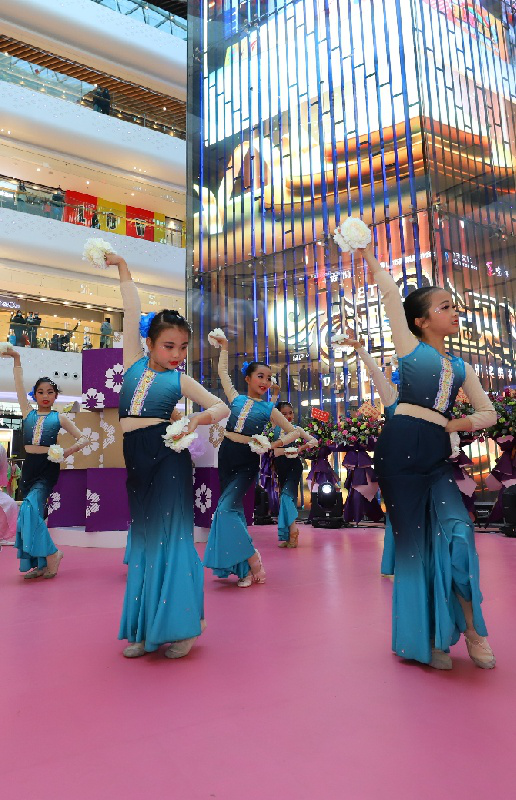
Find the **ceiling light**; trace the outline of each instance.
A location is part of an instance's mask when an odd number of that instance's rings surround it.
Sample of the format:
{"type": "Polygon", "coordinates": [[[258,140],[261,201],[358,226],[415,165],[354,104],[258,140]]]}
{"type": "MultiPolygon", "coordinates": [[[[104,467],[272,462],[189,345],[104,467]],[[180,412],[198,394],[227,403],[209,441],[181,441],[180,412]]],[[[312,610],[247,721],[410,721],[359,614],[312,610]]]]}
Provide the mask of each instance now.
{"type": "Polygon", "coordinates": [[[89,185],[90,183],[89,179],[87,182],[86,180],[86,184],[89,185]]]}
{"type": "Polygon", "coordinates": [[[134,197],[135,196],[134,193],[131,193],[131,196],[134,197]]]}
{"type": "Polygon", "coordinates": [[[38,173],[40,171],[42,170],[39,168],[37,168],[38,173]]]}
{"type": "Polygon", "coordinates": [[[165,107],[163,107],[163,111],[166,111],[168,109],[165,107]]]}
{"type": "Polygon", "coordinates": [[[69,306],[70,304],[70,302],[68,301],[63,301],[63,305],[69,306]]]}
{"type": "Polygon", "coordinates": [[[40,297],[40,300],[44,302],[48,301],[47,300],[47,298],[45,297],[40,297]]]}
{"type": "Polygon", "coordinates": [[[20,299],[22,299],[26,296],[22,294],[20,294],[16,296],[20,299]]]}
{"type": "Polygon", "coordinates": [[[93,307],[90,305],[86,305],[86,308],[90,309],[93,307]]]}

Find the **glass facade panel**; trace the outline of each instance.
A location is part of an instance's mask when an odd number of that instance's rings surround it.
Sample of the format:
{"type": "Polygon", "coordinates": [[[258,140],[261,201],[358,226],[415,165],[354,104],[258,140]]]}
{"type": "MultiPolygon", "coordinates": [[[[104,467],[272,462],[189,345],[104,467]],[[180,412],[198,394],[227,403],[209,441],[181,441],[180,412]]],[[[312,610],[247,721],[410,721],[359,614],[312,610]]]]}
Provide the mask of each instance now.
{"type": "Polygon", "coordinates": [[[302,417],[316,404],[338,415],[375,393],[353,355],[330,347],[330,338],[347,324],[359,330],[380,361],[392,352],[389,324],[381,312],[375,286],[368,286],[361,259],[340,253],[332,238],[335,226],[352,213],[373,226],[379,260],[390,266],[403,292],[434,281],[450,288],[461,308],[461,336],[450,345],[474,365],[486,388],[499,388],[513,381],[515,230],[514,120],[516,108],[514,15],[511,2],[482,4],[472,0],[214,0],[189,2],[189,179],[188,292],[189,313],[195,329],[190,363],[194,376],[215,388],[214,353],[205,340],[210,328],[222,326],[230,339],[230,362],[237,380],[239,363],[250,356],[267,359],[302,417]]]}

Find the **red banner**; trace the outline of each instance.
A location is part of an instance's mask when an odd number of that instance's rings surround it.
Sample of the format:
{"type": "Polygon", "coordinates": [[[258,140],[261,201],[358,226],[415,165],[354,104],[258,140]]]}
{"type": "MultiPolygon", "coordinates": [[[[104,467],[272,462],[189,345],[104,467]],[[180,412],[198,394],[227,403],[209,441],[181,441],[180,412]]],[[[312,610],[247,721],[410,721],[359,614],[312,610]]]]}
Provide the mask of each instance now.
{"type": "Polygon", "coordinates": [[[127,206],[126,211],[127,219],[126,230],[126,234],[131,237],[144,239],[150,241],[154,241],[154,212],[139,208],[127,206]]]}
{"type": "Polygon", "coordinates": [[[330,418],[329,412],[316,408],[312,408],[311,413],[311,417],[322,422],[329,422],[330,418]]]}
{"type": "Polygon", "coordinates": [[[97,197],[77,191],[66,191],[64,201],[66,203],[63,213],[63,221],[88,227],[98,227],[97,220],[95,220],[97,207],[97,197]]]}

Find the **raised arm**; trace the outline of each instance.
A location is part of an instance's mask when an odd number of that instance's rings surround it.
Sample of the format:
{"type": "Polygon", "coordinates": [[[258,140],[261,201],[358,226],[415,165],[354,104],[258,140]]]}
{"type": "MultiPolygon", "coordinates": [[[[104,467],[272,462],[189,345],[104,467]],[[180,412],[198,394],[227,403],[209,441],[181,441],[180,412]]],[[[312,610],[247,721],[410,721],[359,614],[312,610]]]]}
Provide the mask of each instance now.
{"type": "Polygon", "coordinates": [[[383,305],[391,327],[393,341],[398,357],[406,356],[415,349],[419,341],[411,332],[407,324],[401,296],[397,285],[389,273],[383,269],[374,255],[373,246],[371,242],[367,247],[356,252],[361,252],[369,267],[369,274],[372,281],[376,283],[381,293],[383,305]]]}
{"type": "Polygon", "coordinates": [[[218,365],[218,372],[222,387],[230,404],[238,396],[238,392],[233,385],[228,370],[228,356],[227,341],[225,347],[221,345],[221,350],[218,365]]]}
{"type": "Polygon", "coordinates": [[[386,407],[393,405],[398,397],[398,392],[397,387],[388,380],[375,360],[364,347],[359,346],[355,348],[358,355],[364,364],[370,378],[378,392],[382,403],[386,407]]]}
{"type": "Polygon", "coordinates": [[[1,354],[5,357],[13,358],[13,371],[16,394],[23,418],[25,419],[32,409],[32,407],[27,398],[27,394],[24,386],[23,373],[20,355],[17,351],[12,348],[1,354]]]}
{"type": "Polygon", "coordinates": [[[123,350],[124,370],[126,370],[144,355],[144,351],[141,342],[140,332],[141,304],[137,288],[133,281],[127,264],[123,258],[113,253],[107,253],[106,258],[106,264],[119,267],[120,286],[124,309],[123,332],[123,350]]]}
{"type": "Polygon", "coordinates": [[[496,423],[497,416],[494,407],[482,386],[474,370],[470,364],[466,364],[466,377],[463,388],[475,410],[473,414],[460,419],[454,419],[449,422],[446,429],[450,432],[482,430],[490,427],[496,423]]]}
{"type": "Polygon", "coordinates": [[[59,417],[60,423],[62,428],[76,439],[76,444],[72,446],[65,451],[64,456],[66,458],[76,452],[83,449],[89,442],[89,438],[79,430],[66,414],[60,412],[59,417]]]}
{"type": "Polygon", "coordinates": [[[270,420],[275,426],[279,426],[287,435],[286,436],[282,435],[281,440],[283,446],[287,445],[299,438],[301,438],[305,440],[309,446],[316,446],[318,441],[302,428],[291,424],[278,409],[274,408],[271,413],[270,420]]]}
{"type": "Polygon", "coordinates": [[[226,404],[208,391],[199,383],[189,376],[181,374],[181,390],[184,396],[196,403],[204,407],[205,411],[195,414],[190,418],[196,421],[196,425],[203,424],[209,425],[219,421],[229,416],[230,410],[226,404]]]}

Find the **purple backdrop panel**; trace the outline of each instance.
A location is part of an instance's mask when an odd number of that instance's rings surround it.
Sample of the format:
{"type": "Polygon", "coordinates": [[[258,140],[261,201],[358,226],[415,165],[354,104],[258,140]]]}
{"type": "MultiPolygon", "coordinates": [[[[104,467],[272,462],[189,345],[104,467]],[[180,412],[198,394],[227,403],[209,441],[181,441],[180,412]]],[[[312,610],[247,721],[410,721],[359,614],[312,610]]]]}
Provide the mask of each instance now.
{"type": "Polygon", "coordinates": [[[62,470],[56,486],[50,496],[48,505],[49,515],[48,523],[50,527],[84,526],[86,518],[86,470],[62,470]]]}
{"type": "Polygon", "coordinates": [[[86,490],[86,519],[85,526],[87,532],[127,530],[129,526],[130,515],[126,487],[126,470],[118,468],[87,469],[86,490]]]}
{"type": "MultiPolygon", "coordinates": [[[[217,468],[213,467],[199,467],[195,468],[194,485],[194,522],[196,526],[207,528],[211,527],[212,518],[216,508],[220,495],[220,488],[217,468]]],[[[254,509],[254,499],[255,489],[254,485],[247,493],[244,498],[244,511],[248,525],[252,524],[254,509]]]]}
{"type": "Polygon", "coordinates": [[[96,350],[85,350],[82,354],[82,379],[83,405],[90,410],[118,407],[123,375],[122,350],[118,348],[105,348],[96,350]]]}

